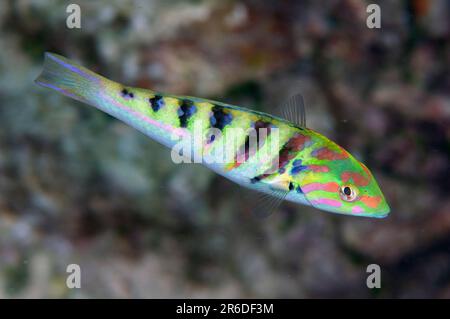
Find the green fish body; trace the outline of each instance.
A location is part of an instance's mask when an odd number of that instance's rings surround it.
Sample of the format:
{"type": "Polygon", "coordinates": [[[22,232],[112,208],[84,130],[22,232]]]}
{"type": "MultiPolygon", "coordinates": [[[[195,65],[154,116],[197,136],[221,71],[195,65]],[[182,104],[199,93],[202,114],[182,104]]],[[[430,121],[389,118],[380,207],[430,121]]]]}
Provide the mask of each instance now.
{"type": "Polygon", "coordinates": [[[303,123],[295,123],[279,117],[219,102],[193,97],[164,94],[144,89],[128,87],[105,78],[59,55],[46,52],[43,73],[36,79],[36,83],[93,106],[128,124],[172,150],[171,157],[176,162],[200,162],[219,174],[245,187],[270,195],[275,198],[312,206],[329,212],[370,217],[385,217],[390,209],[375,179],[367,168],[341,147],[322,135],[305,127],[303,123]]]}

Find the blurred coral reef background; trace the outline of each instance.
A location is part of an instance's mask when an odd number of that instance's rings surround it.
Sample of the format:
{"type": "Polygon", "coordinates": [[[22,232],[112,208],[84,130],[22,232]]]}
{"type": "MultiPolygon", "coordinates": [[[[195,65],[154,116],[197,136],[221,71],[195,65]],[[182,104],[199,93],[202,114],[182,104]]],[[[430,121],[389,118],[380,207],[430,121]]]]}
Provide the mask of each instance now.
{"type": "Polygon", "coordinates": [[[11,1],[0,1],[0,298],[86,298],[111,297],[162,298],[235,297],[450,298],[450,5],[448,1],[363,1],[358,0],[328,1],[162,1],[76,1],[81,7],[81,29],[66,28],[66,1],[11,1]],[[268,219],[258,219],[242,212],[249,203],[242,200],[242,189],[199,165],[174,165],[169,151],[130,127],[93,108],[36,86],[33,81],[40,71],[45,50],[72,58],[105,76],[124,83],[171,93],[205,97],[270,112],[291,95],[302,92],[306,101],[308,126],[337,141],[369,166],[382,187],[392,210],[390,217],[380,220],[335,215],[286,202],[268,219]],[[382,266],[382,289],[368,290],[366,266],[373,263],[382,266]],[[67,264],[79,263],[82,273],[82,289],[66,288],[67,264]],[[380,4],[382,29],[366,28],[367,5],[374,2],[380,4]]]}

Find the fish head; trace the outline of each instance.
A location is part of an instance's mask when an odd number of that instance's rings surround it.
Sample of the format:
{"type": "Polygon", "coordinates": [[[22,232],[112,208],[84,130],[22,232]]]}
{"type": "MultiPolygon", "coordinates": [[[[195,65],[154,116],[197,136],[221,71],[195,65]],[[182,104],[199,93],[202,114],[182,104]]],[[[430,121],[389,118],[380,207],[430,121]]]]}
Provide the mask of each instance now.
{"type": "Polygon", "coordinates": [[[302,156],[302,169],[296,178],[301,191],[311,206],[323,210],[336,213],[361,216],[382,218],[387,216],[390,212],[390,208],[376,180],[367,167],[356,159],[341,147],[331,141],[327,140],[326,144],[323,144],[318,148],[311,149],[308,156],[302,156]]]}

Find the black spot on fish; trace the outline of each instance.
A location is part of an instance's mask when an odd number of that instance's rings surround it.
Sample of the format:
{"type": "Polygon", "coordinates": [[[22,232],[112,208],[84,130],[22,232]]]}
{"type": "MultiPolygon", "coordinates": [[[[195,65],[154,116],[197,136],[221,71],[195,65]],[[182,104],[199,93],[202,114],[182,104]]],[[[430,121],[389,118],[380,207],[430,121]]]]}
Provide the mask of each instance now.
{"type": "Polygon", "coordinates": [[[131,92],[130,92],[125,88],[123,88],[121,92],[122,97],[127,98],[134,98],[134,94],[131,92]]]}
{"type": "Polygon", "coordinates": [[[150,104],[153,111],[156,112],[160,110],[164,105],[164,100],[162,96],[156,95],[154,97],[150,98],[149,99],[150,104]]]}
{"type": "Polygon", "coordinates": [[[291,191],[295,188],[295,187],[293,183],[291,182],[290,182],[288,187],[290,192],[291,191]]]}
{"type": "Polygon", "coordinates": [[[265,173],[261,174],[253,178],[251,178],[253,179],[251,180],[260,181],[268,177],[274,175],[271,173],[265,173]]]}
{"type": "Polygon", "coordinates": [[[196,108],[193,102],[189,100],[183,100],[178,110],[178,115],[180,123],[180,127],[184,127],[183,128],[187,127],[189,118],[196,112],[196,108]]]}
{"type": "Polygon", "coordinates": [[[257,176],[250,179],[251,184],[254,184],[260,181],[261,180],[259,176],[257,176]]]}
{"type": "Polygon", "coordinates": [[[232,120],[232,116],[231,114],[224,111],[223,107],[222,107],[215,105],[212,109],[213,114],[210,118],[210,121],[211,127],[218,128],[216,129],[222,130],[226,125],[230,124],[232,120]]]}

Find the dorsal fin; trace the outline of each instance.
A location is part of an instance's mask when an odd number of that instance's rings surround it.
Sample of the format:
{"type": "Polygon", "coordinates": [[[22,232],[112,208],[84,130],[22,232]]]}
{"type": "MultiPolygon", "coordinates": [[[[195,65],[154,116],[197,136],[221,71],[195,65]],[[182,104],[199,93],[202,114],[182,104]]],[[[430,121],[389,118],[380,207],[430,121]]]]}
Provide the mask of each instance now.
{"type": "Polygon", "coordinates": [[[296,94],[291,96],[287,101],[280,105],[279,110],[280,115],[287,120],[299,126],[299,127],[306,128],[306,115],[304,101],[302,94],[296,94]]]}

